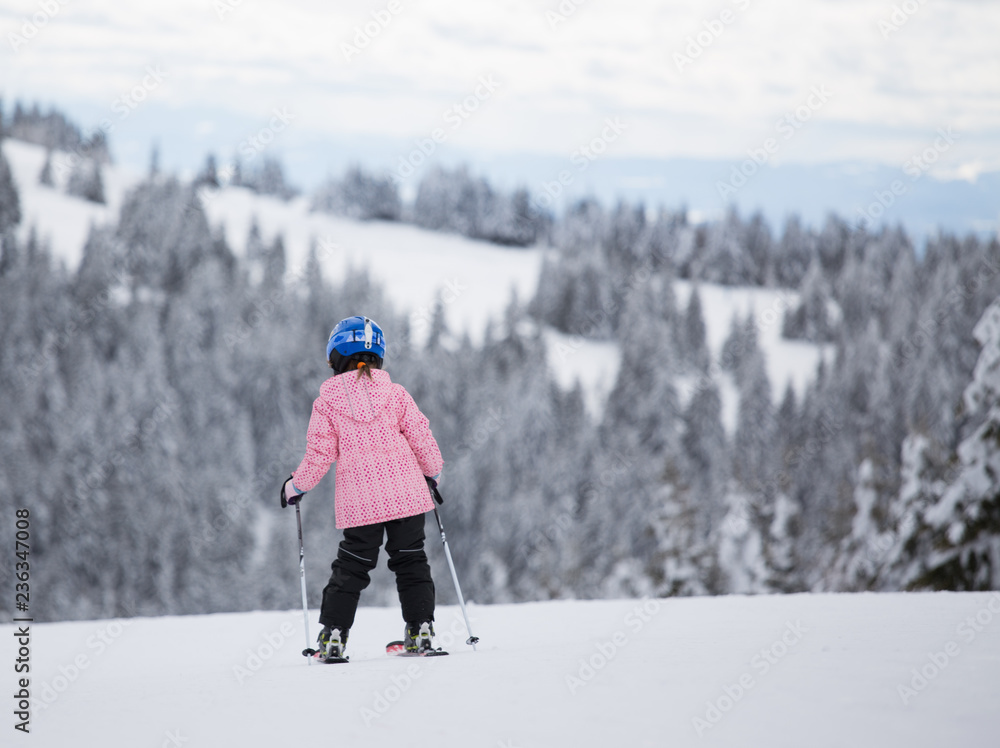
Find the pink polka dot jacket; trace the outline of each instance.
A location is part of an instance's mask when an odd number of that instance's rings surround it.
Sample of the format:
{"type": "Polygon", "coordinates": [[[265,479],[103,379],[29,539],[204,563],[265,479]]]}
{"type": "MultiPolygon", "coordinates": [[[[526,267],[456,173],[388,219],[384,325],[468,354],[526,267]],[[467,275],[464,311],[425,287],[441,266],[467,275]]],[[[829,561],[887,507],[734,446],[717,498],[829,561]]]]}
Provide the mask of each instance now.
{"type": "Polygon", "coordinates": [[[330,378],[324,382],[314,403],[307,433],[307,454],[293,474],[295,488],[304,492],[313,489],[336,461],[335,516],[337,529],[368,525],[416,515],[429,511],[434,507],[424,476],[435,476],[442,470],[443,460],[426,418],[403,386],[392,382],[388,372],[373,369],[371,379],[351,371],[330,378]]]}

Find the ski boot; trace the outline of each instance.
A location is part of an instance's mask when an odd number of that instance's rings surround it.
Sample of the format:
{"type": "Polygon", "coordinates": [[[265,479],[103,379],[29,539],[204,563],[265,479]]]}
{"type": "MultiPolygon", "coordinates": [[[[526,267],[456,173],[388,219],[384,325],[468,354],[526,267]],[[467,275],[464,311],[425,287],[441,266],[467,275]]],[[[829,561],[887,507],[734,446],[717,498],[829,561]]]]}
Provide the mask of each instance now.
{"type": "Polygon", "coordinates": [[[414,624],[406,623],[404,642],[404,651],[409,654],[415,654],[420,655],[434,650],[432,641],[434,634],[433,623],[428,621],[414,624]]]}
{"type": "Polygon", "coordinates": [[[324,627],[320,633],[318,639],[317,658],[329,662],[346,662],[347,658],[344,654],[348,638],[349,630],[343,630],[336,628],[324,627]]]}

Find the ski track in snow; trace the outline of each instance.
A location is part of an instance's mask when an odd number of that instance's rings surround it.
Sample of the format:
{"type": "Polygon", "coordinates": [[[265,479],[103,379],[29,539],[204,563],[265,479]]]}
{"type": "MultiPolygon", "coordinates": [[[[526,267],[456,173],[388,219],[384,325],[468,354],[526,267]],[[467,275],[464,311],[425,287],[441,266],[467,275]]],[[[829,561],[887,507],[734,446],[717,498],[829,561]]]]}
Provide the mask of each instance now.
{"type": "MultiPolygon", "coordinates": [[[[304,639],[301,610],[33,625],[31,745],[52,748],[81,744],[128,748],[182,744],[187,746],[324,744],[378,748],[403,745],[448,747],[677,746],[735,746],[802,747],[991,745],[1000,726],[996,701],[1000,679],[1000,593],[893,593],[552,602],[470,607],[474,631],[482,639],[477,653],[464,644],[464,626],[456,606],[439,607],[437,629],[453,655],[431,660],[386,657],[381,648],[402,632],[398,608],[361,608],[348,647],[351,664],[309,666],[300,654],[304,639]],[[913,687],[914,669],[928,673],[904,702],[899,686],[913,687]]],[[[310,611],[310,635],[317,635],[316,611],[310,611]]],[[[0,634],[11,642],[13,626],[3,625],[0,634]]]]}
{"type": "MultiPolygon", "coordinates": [[[[368,268],[397,309],[408,311],[416,340],[427,332],[436,299],[442,299],[449,326],[456,335],[468,334],[473,341],[480,341],[490,320],[499,321],[514,292],[523,304],[534,295],[545,250],[540,248],[510,249],[456,235],[427,231],[411,225],[388,222],[362,222],[310,211],[305,196],[286,202],[241,188],[201,191],[210,224],[223,227],[232,250],[243,254],[252,221],[256,218],[265,243],[283,233],[289,277],[302,277],[311,241],[316,240],[324,277],[339,283],[350,269],[368,268]]],[[[55,167],[57,189],[37,184],[46,155],[43,147],[8,139],[2,145],[21,195],[23,219],[19,230],[24,239],[33,225],[52,248],[53,255],[72,269],[79,264],[90,225],[116,221],[125,193],[143,176],[111,165],[103,169],[107,207],[68,196],[62,191],[67,175],[55,167]]],[[[801,397],[826,349],[807,343],[783,340],[780,335],[784,308],[797,302],[797,293],[772,289],[727,287],[699,283],[709,348],[717,361],[733,315],[755,314],[761,348],[765,349],[774,402],[779,403],[788,382],[801,397]]],[[[617,376],[620,355],[614,342],[588,341],[545,329],[549,366],[559,384],[568,389],[581,382],[589,413],[598,417],[617,376]]],[[[739,394],[727,375],[718,376],[724,426],[731,435],[735,431],[739,394]]],[[[685,308],[693,283],[678,280],[675,289],[680,312],[685,308]]],[[[682,403],[686,403],[696,381],[683,378],[677,382],[682,403]]]]}

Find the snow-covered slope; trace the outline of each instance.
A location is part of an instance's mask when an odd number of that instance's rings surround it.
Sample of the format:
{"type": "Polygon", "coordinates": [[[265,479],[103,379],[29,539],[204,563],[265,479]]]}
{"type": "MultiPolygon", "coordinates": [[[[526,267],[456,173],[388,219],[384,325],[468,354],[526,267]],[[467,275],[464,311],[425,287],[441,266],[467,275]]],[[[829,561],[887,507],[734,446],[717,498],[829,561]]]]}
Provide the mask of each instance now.
{"type": "MultiPolygon", "coordinates": [[[[229,243],[237,253],[244,251],[252,221],[256,219],[266,242],[279,233],[284,237],[289,275],[295,276],[304,270],[311,240],[317,240],[324,277],[334,281],[342,281],[350,268],[370,268],[372,276],[383,283],[396,307],[414,314],[415,332],[424,329],[438,294],[444,302],[449,323],[457,335],[467,331],[475,339],[480,338],[490,317],[499,318],[515,290],[524,302],[534,294],[542,257],[542,249],[508,249],[458,236],[423,230],[409,225],[381,222],[360,222],[309,211],[309,201],[303,197],[288,202],[230,187],[219,190],[202,189],[201,196],[211,224],[223,226],[229,243]]],[[[51,243],[53,254],[72,269],[79,263],[90,223],[116,220],[125,193],[142,177],[111,165],[102,169],[108,206],[97,205],[66,195],[59,185],[54,189],[37,184],[46,157],[43,147],[8,139],[2,143],[22,199],[22,232],[25,236],[32,226],[51,243]]],[[[54,163],[66,157],[58,153],[53,158],[54,163]]]]}
{"type": "Polygon", "coordinates": [[[102,224],[116,219],[125,190],[137,181],[136,177],[114,167],[102,169],[107,205],[100,205],[65,194],[65,188],[71,163],[67,154],[56,151],[52,157],[52,172],[55,185],[50,187],[39,184],[38,180],[46,159],[46,150],[39,146],[8,138],[3,140],[3,152],[9,163],[21,202],[22,220],[20,226],[21,238],[25,238],[33,228],[40,239],[48,242],[54,255],[72,269],[79,264],[90,224],[102,224]]]}
{"type": "Polygon", "coordinates": [[[372,276],[383,283],[394,305],[411,313],[415,333],[426,331],[438,294],[444,304],[449,325],[456,334],[469,333],[474,341],[481,338],[489,318],[499,319],[514,290],[523,302],[534,294],[541,265],[542,249],[509,249],[455,235],[424,230],[411,225],[389,222],[362,222],[309,211],[309,202],[304,196],[288,202],[258,195],[244,188],[227,188],[216,191],[203,190],[202,196],[211,224],[225,226],[227,237],[238,252],[243,249],[254,216],[266,238],[281,233],[284,237],[290,273],[304,269],[311,238],[318,242],[323,273],[332,280],[342,280],[350,268],[368,267],[372,276]]]}
{"type": "MultiPolygon", "coordinates": [[[[463,643],[464,631],[457,608],[439,608],[438,630],[454,654],[431,660],[387,658],[380,649],[402,631],[398,609],[362,608],[351,636],[348,666],[309,666],[300,655],[304,638],[301,611],[82,622],[36,625],[31,630],[32,746],[50,748],[72,745],[135,746],[345,746],[361,748],[436,747],[676,746],[905,747],[995,744],[1000,718],[996,703],[1000,678],[1000,594],[805,595],[584,602],[575,601],[472,607],[473,628],[482,641],[477,653],[463,643]]],[[[0,637],[13,642],[12,626],[4,625],[0,637]]]]}
{"type": "MultiPolygon", "coordinates": [[[[286,202],[229,186],[220,190],[202,190],[202,198],[211,224],[223,226],[234,252],[244,252],[252,220],[256,219],[266,242],[279,233],[284,236],[289,274],[296,277],[304,270],[311,240],[317,241],[324,276],[335,281],[343,280],[350,268],[369,268],[372,276],[383,284],[396,307],[409,313],[416,336],[427,330],[436,298],[442,299],[450,328],[457,334],[468,333],[474,341],[481,338],[489,319],[500,320],[514,290],[523,302],[531,298],[536,290],[544,249],[512,249],[397,223],[356,221],[309,211],[306,197],[286,202]]],[[[50,241],[54,255],[72,268],[79,264],[90,223],[116,220],[125,192],[142,177],[112,165],[103,169],[107,206],[96,205],[37,184],[46,153],[42,147],[8,139],[2,144],[21,194],[23,217],[21,231],[25,236],[32,226],[50,241]]],[[[800,394],[813,375],[822,352],[818,346],[782,340],[780,332],[784,308],[797,302],[797,294],[771,289],[726,287],[700,284],[710,352],[718,358],[733,315],[755,314],[776,403],[790,381],[800,394]]],[[[619,354],[616,345],[569,338],[547,330],[549,364],[560,384],[570,388],[578,379],[584,387],[590,411],[598,414],[617,374],[619,354]]],[[[738,395],[726,376],[720,378],[724,424],[731,433],[735,428],[738,395]]],[[[679,304],[685,305],[692,285],[679,280],[676,290],[679,304]]]]}

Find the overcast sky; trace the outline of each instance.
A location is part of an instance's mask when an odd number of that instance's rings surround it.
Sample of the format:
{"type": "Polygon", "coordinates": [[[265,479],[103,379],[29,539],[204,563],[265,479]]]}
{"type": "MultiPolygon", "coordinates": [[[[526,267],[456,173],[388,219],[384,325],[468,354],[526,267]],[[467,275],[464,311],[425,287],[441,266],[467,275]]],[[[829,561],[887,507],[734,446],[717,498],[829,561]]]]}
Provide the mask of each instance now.
{"type": "Polygon", "coordinates": [[[618,156],[740,158],[779,132],[778,120],[797,109],[807,120],[773,157],[774,162],[872,161],[898,166],[933,143],[939,128],[953,128],[961,143],[942,155],[935,169],[971,177],[978,171],[1000,169],[1000,2],[895,2],[864,0],[720,0],[709,2],[586,0],[499,1],[461,0],[384,1],[157,0],[129,3],[107,0],[0,0],[0,89],[8,106],[17,98],[64,106],[91,128],[103,119],[114,123],[113,146],[147,150],[155,128],[166,151],[174,138],[234,152],[253,133],[271,123],[275,107],[293,117],[276,141],[364,138],[370,143],[411,142],[441,128],[450,147],[494,152],[567,155],[606,131],[606,118],[617,118],[625,130],[606,150],[618,156]],[[351,51],[364,24],[376,34],[351,51]],[[142,97],[126,109],[119,97],[132,92],[142,97]],[[22,25],[34,15],[37,34],[22,25]],[[373,22],[373,13],[389,21],[384,27],[373,22]],[[162,82],[150,77],[147,68],[161,72],[162,82]]]}

